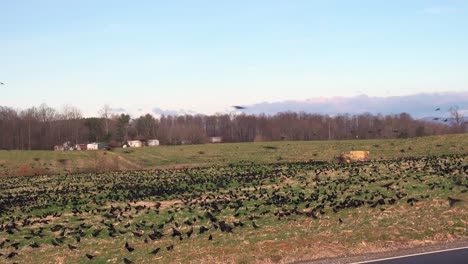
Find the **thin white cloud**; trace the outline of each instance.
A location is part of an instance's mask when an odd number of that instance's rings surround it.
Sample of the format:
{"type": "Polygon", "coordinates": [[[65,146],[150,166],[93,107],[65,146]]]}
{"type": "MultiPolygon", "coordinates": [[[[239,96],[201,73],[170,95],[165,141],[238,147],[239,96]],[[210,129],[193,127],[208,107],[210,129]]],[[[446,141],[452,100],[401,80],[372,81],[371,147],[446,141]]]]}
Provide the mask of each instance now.
{"type": "Polygon", "coordinates": [[[258,114],[262,113],[271,114],[288,111],[327,114],[342,114],[346,113],[353,114],[367,113],[378,114],[398,114],[404,112],[408,113],[414,117],[418,118],[435,115],[439,117],[447,116],[450,107],[458,106],[461,112],[468,110],[468,92],[447,92],[445,93],[423,94],[417,94],[405,96],[377,97],[370,97],[366,95],[362,95],[354,97],[348,97],[312,98],[301,101],[287,101],[266,103],[261,103],[248,106],[244,112],[249,113],[258,114]],[[442,110],[434,112],[435,108],[439,108],[442,110]]]}
{"type": "Polygon", "coordinates": [[[453,7],[446,7],[439,6],[435,7],[431,7],[423,9],[423,13],[436,15],[441,14],[446,14],[453,13],[457,11],[457,8],[453,7]]]}

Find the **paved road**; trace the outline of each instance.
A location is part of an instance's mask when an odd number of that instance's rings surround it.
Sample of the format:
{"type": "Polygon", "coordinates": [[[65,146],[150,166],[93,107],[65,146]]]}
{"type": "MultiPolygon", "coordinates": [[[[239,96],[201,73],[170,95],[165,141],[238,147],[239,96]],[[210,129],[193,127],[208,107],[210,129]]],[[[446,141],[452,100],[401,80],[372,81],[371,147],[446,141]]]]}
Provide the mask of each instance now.
{"type": "Polygon", "coordinates": [[[374,253],[344,257],[329,258],[323,259],[304,261],[292,262],[295,264],[374,264],[432,264],[440,263],[447,264],[468,264],[468,240],[462,240],[453,242],[434,244],[420,247],[403,249],[388,252],[374,253]]]}
{"type": "Polygon", "coordinates": [[[468,248],[463,248],[461,249],[453,249],[448,251],[425,253],[413,255],[397,257],[384,259],[380,260],[374,260],[362,262],[356,262],[355,264],[361,263],[362,264],[366,263],[373,264],[437,264],[441,263],[460,264],[468,264],[468,248]]]}

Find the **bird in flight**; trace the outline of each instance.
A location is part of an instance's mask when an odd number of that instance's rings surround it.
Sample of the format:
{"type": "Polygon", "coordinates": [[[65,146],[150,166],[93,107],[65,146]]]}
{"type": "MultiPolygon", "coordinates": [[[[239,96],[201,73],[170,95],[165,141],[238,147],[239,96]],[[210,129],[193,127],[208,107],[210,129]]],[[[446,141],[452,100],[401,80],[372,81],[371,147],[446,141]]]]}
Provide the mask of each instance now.
{"type": "Polygon", "coordinates": [[[4,85],[4,83],[2,82],[0,82],[0,85],[4,85]]]}
{"type": "Polygon", "coordinates": [[[236,106],[238,105],[234,106],[231,106],[234,108],[238,110],[246,109],[246,107],[240,106],[236,106]]]}
{"type": "Polygon", "coordinates": [[[440,108],[436,108],[438,109],[435,109],[435,111],[440,111],[440,108]]]}

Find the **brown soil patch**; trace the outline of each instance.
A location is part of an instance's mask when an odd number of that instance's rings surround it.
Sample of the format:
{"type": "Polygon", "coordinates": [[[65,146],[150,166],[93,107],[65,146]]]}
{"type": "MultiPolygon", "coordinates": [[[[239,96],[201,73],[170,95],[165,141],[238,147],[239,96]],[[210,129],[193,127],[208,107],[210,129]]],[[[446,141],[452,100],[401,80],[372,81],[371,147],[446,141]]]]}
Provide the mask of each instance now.
{"type": "Polygon", "coordinates": [[[38,169],[32,168],[30,164],[24,163],[23,162],[16,170],[16,175],[21,176],[32,176],[37,175],[46,174],[46,171],[43,169],[38,169]]]}

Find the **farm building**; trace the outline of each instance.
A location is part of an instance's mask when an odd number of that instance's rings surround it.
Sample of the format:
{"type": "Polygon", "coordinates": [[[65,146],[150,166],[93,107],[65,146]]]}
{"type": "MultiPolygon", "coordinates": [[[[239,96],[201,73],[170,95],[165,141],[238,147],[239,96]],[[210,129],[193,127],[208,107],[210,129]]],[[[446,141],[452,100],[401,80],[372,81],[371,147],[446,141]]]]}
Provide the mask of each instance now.
{"type": "Polygon", "coordinates": [[[70,141],[67,141],[62,144],[60,145],[55,145],[54,148],[55,151],[73,150],[74,150],[72,146],[70,141]]]}
{"type": "Polygon", "coordinates": [[[209,137],[208,140],[209,143],[221,143],[222,141],[222,137],[209,137]]]}
{"type": "Polygon", "coordinates": [[[190,140],[181,140],[180,143],[182,145],[188,145],[192,144],[192,141],[190,140]]]}
{"type": "Polygon", "coordinates": [[[87,144],[87,150],[94,150],[103,149],[107,146],[103,143],[99,143],[93,142],[95,143],[91,143],[87,144]]]}
{"type": "Polygon", "coordinates": [[[87,144],[76,144],[75,147],[76,150],[87,150],[87,144]]]}
{"type": "Polygon", "coordinates": [[[130,140],[132,141],[128,141],[128,145],[131,147],[142,147],[144,146],[144,142],[140,140],[130,140]]]}
{"type": "Polygon", "coordinates": [[[160,142],[159,144],[159,140],[155,139],[150,139],[152,140],[148,140],[147,143],[148,146],[159,146],[160,142]]]}
{"type": "Polygon", "coordinates": [[[64,151],[65,150],[63,146],[64,145],[55,145],[54,148],[55,151],[64,151]]]}

